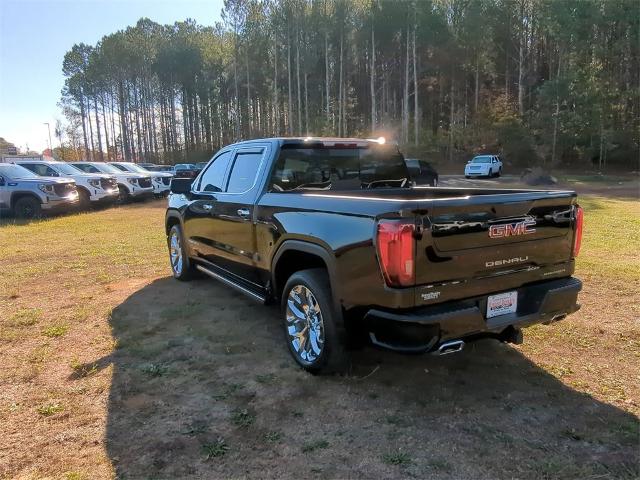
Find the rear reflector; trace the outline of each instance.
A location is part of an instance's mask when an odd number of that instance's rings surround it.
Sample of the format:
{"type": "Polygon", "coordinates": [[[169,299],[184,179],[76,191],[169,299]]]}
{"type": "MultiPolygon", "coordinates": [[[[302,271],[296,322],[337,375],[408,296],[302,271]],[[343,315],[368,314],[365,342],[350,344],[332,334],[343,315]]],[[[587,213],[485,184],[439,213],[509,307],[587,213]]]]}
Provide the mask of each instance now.
{"type": "Polygon", "coordinates": [[[389,221],[383,220],[378,224],[377,239],[377,244],[381,267],[384,278],[387,285],[393,287],[401,287],[412,286],[415,282],[414,241],[413,235],[415,228],[415,224],[404,223],[397,221],[389,221]]]}
{"type": "Polygon", "coordinates": [[[579,206],[575,206],[575,228],[574,241],[573,256],[577,257],[580,251],[582,239],[583,231],[583,225],[584,219],[583,208],[579,206]]]}

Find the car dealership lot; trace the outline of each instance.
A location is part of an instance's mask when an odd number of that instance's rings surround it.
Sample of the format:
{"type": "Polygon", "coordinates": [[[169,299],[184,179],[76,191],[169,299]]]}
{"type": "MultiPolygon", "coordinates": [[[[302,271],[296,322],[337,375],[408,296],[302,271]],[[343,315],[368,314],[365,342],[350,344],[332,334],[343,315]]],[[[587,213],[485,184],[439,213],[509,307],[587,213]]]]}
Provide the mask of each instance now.
{"type": "Polygon", "coordinates": [[[581,311],[550,328],[539,326],[525,331],[525,345],[515,347],[484,341],[459,354],[442,357],[402,356],[366,348],[355,353],[350,375],[342,377],[312,377],[294,366],[285,348],[277,314],[208,279],[185,285],[170,278],[163,226],[164,200],[33,222],[0,223],[0,256],[4,266],[0,287],[0,478],[148,478],[204,477],[265,478],[425,478],[633,478],[638,475],[639,353],[637,250],[640,210],[634,200],[581,197],[586,214],[585,235],[577,273],[585,282],[581,311]]]}

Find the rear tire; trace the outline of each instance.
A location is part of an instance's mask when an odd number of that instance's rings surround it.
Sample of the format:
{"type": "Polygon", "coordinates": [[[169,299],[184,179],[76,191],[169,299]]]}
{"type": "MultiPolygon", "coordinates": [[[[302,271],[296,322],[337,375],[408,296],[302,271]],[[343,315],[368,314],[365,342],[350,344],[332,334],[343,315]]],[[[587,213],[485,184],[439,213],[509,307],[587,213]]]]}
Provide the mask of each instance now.
{"type": "Polygon", "coordinates": [[[328,275],[325,269],[317,268],[295,272],[287,281],[282,294],[281,305],[285,338],[290,352],[296,362],[304,369],[314,374],[339,373],[345,372],[349,363],[346,348],[346,334],[341,312],[335,312],[328,275]]]}
{"type": "Polygon", "coordinates": [[[36,219],[41,217],[42,213],[41,203],[36,199],[32,197],[23,197],[18,199],[15,203],[13,208],[15,216],[22,219],[36,219]]]}
{"type": "Polygon", "coordinates": [[[167,237],[168,243],[170,264],[174,278],[183,281],[187,281],[193,278],[195,273],[195,268],[192,263],[191,263],[186,250],[182,230],[179,224],[172,226],[167,237]]]}

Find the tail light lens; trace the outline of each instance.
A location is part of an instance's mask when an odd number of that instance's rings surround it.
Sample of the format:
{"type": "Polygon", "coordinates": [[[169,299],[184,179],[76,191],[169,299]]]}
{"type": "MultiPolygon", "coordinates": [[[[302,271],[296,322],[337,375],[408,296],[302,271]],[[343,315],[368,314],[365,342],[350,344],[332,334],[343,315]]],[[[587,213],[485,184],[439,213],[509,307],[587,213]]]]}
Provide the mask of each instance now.
{"type": "Polygon", "coordinates": [[[575,230],[574,239],[573,256],[577,257],[580,251],[582,239],[583,231],[583,225],[584,219],[583,208],[579,206],[575,206],[575,230]]]}
{"type": "Polygon", "coordinates": [[[414,235],[415,225],[396,221],[383,221],[378,224],[377,239],[377,244],[381,267],[384,278],[387,285],[393,287],[401,287],[412,286],[415,282],[414,239],[414,235]]]}

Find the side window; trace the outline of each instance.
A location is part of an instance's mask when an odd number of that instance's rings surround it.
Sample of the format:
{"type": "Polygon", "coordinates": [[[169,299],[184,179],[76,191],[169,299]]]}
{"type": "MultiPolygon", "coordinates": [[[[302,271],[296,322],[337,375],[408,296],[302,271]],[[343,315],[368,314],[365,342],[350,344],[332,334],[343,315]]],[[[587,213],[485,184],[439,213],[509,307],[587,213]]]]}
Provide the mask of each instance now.
{"type": "Polygon", "coordinates": [[[111,164],[114,166],[118,169],[124,172],[127,172],[127,170],[124,166],[117,164],[111,164]]]}
{"type": "Polygon", "coordinates": [[[102,172],[92,165],[86,164],[79,164],[81,165],[77,165],[80,169],[88,173],[102,173],[102,172]]]}
{"type": "Polygon", "coordinates": [[[43,175],[48,176],[59,176],[58,172],[52,168],[48,166],[44,165],[42,165],[44,168],[45,174],[43,175]]]}
{"type": "Polygon", "coordinates": [[[37,165],[33,164],[27,164],[23,163],[19,165],[38,175],[42,175],[38,172],[37,165]]]}
{"type": "Polygon", "coordinates": [[[249,190],[253,186],[261,161],[265,149],[248,149],[246,150],[240,150],[236,153],[236,157],[232,167],[226,191],[229,193],[243,193],[249,190]]]}
{"type": "Polygon", "coordinates": [[[89,166],[85,164],[73,164],[73,166],[74,166],[85,172],[89,172],[89,171],[87,167],[89,166]]]}
{"type": "Polygon", "coordinates": [[[223,185],[225,174],[231,158],[231,151],[226,151],[216,157],[205,171],[200,181],[199,191],[212,192],[219,192],[223,191],[223,185]]]}

